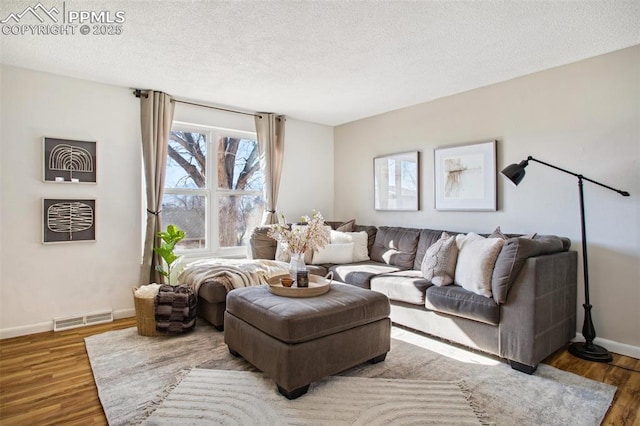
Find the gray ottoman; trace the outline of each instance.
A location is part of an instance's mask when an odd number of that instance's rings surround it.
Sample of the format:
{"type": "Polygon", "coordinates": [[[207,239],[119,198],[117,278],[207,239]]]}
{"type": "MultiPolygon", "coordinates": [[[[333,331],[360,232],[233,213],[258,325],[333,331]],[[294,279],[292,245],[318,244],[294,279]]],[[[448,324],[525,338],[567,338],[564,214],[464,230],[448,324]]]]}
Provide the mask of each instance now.
{"type": "Polygon", "coordinates": [[[380,293],[344,284],[333,283],[328,293],[320,296],[305,298],[290,298],[272,294],[266,286],[250,287],[233,290],[227,296],[224,331],[226,344],[233,355],[242,357],[272,378],[276,383],[281,394],[290,399],[294,399],[306,393],[311,382],[345,370],[367,361],[374,363],[383,361],[390,348],[390,338],[391,322],[389,318],[390,308],[388,298],[380,293]]]}

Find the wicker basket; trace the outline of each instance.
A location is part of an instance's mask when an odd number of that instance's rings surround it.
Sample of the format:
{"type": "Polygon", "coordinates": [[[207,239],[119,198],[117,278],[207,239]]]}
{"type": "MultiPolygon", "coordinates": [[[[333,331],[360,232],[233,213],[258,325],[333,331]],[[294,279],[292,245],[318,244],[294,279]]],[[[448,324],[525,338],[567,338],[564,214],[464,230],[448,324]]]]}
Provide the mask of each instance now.
{"type": "Polygon", "coordinates": [[[134,298],[134,303],[136,315],[136,319],[138,334],[142,336],[156,336],[161,335],[156,331],[155,310],[155,298],[146,298],[136,297],[135,293],[138,288],[133,288],[134,298]]]}

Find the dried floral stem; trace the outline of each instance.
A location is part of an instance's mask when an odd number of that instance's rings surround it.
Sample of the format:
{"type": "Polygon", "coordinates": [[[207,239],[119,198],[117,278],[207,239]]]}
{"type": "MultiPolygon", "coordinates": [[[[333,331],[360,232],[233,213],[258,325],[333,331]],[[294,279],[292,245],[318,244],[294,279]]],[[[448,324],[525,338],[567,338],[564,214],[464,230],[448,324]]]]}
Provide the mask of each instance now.
{"type": "Polygon", "coordinates": [[[293,254],[302,254],[309,250],[318,250],[327,245],[330,241],[330,232],[325,225],[323,217],[320,212],[314,212],[313,217],[303,216],[301,220],[307,224],[303,226],[292,226],[291,230],[287,227],[284,214],[280,212],[281,222],[269,230],[268,236],[280,242],[286,250],[293,254]]]}

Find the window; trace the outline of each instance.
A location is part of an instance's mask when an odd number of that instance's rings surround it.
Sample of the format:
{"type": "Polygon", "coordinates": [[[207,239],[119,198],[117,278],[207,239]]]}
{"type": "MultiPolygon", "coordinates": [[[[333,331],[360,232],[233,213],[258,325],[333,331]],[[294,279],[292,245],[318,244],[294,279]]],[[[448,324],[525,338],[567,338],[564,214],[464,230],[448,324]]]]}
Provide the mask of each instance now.
{"type": "Polygon", "coordinates": [[[245,254],[251,230],[260,224],[264,207],[262,191],[263,181],[259,161],[258,143],[252,133],[178,123],[174,123],[169,141],[162,213],[163,225],[173,224],[186,231],[186,237],[178,247],[185,253],[207,252],[225,255],[245,254]]]}

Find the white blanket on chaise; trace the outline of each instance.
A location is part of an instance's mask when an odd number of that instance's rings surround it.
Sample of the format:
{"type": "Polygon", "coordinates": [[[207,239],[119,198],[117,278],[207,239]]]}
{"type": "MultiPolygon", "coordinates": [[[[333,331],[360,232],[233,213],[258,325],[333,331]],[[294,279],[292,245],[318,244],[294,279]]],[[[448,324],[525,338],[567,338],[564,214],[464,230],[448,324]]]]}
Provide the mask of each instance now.
{"type": "Polygon", "coordinates": [[[288,264],[284,262],[264,259],[257,259],[253,260],[245,259],[229,259],[213,258],[193,262],[187,265],[182,273],[178,276],[178,282],[191,287],[195,294],[198,294],[199,289],[202,284],[209,281],[218,281],[224,285],[227,291],[237,288],[267,284],[268,279],[275,276],[288,274],[288,264]]]}

